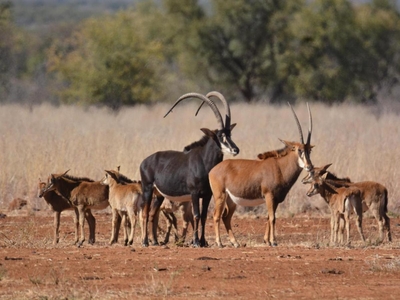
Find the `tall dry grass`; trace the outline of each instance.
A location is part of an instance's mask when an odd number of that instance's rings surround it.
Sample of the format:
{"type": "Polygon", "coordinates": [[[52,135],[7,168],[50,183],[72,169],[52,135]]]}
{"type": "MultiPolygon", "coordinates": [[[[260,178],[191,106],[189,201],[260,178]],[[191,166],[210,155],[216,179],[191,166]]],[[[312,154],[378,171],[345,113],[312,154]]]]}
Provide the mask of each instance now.
{"type": "MultiPolygon", "coordinates": [[[[167,118],[163,118],[170,105],[162,104],[151,107],[141,106],[123,109],[117,114],[104,109],[94,108],[85,109],[70,106],[54,107],[47,105],[36,106],[31,109],[12,105],[5,105],[0,107],[0,208],[4,210],[13,198],[20,197],[30,200],[33,207],[44,208],[43,200],[36,198],[36,187],[39,176],[44,179],[51,173],[61,173],[71,168],[70,174],[100,179],[103,175],[104,170],[121,165],[121,172],[134,179],[139,179],[139,165],[144,158],[157,151],[171,149],[181,150],[185,146],[201,138],[202,133],[199,129],[203,127],[216,128],[217,124],[213,114],[209,108],[204,108],[196,118],[194,114],[198,104],[194,101],[178,107],[167,118]]],[[[329,107],[319,104],[311,104],[314,124],[312,142],[315,146],[311,156],[314,165],[319,166],[329,163],[333,163],[331,170],[340,176],[349,176],[353,181],[373,180],[384,184],[389,190],[389,210],[399,213],[400,125],[400,117],[389,111],[377,116],[371,112],[370,108],[346,105],[329,107]]],[[[275,107],[265,104],[232,104],[232,121],[239,124],[233,131],[233,138],[241,151],[237,158],[245,158],[254,159],[258,153],[283,147],[278,138],[299,141],[299,135],[293,116],[288,106],[275,107]]],[[[309,199],[304,195],[308,187],[301,184],[299,179],[285,201],[278,209],[279,214],[294,214],[310,209],[327,209],[319,195],[309,199]]],[[[306,136],[308,124],[308,118],[305,103],[295,107],[306,136]]],[[[302,172],[300,179],[307,174],[302,172]]]]}

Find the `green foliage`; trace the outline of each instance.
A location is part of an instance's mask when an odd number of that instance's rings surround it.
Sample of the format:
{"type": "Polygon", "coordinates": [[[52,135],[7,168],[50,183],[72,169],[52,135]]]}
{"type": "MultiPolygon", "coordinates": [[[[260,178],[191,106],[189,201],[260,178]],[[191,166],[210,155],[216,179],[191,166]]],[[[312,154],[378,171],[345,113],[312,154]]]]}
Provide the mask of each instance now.
{"type": "Polygon", "coordinates": [[[214,0],[214,14],[200,26],[196,29],[200,40],[197,51],[205,60],[207,64],[208,78],[217,84],[227,87],[233,87],[238,90],[246,101],[252,101],[256,96],[256,91],[261,92],[278,85],[280,81],[276,80],[277,70],[276,56],[281,52],[285,37],[286,20],[283,16],[289,14],[291,10],[296,8],[298,1],[276,1],[254,0],[250,1],[242,0],[226,1],[214,0]]]}
{"type": "Polygon", "coordinates": [[[374,0],[364,3],[341,0],[210,0],[206,1],[194,0],[121,0],[111,3],[104,0],[71,0],[67,1],[45,0],[36,3],[26,0],[16,0],[12,2],[0,1],[0,94],[3,100],[11,86],[15,90],[36,84],[36,78],[46,78],[37,89],[54,88],[53,76],[57,79],[57,95],[66,103],[99,104],[114,108],[160,100],[170,101],[185,92],[219,90],[231,99],[243,99],[247,102],[267,98],[272,102],[279,102],[291,98],[302,98],[329,103],[349,101],[356,102],[374,102],[381,91],[389,91],[397,84],[400,71],[400,15],[393,0],[374,0]],[[18,17],[17,24],[24,24],[28,30],[23,31],[14,24],[12,12],[18,17]],[[27,12],[36,11],[35,16],[27,12]],[[47,75],[43,66],[47,66],[47,75]]]}
{"type": "MultiPolygon", "coordinates": [[[[163,63],[162,43],[154,36],[149,25],[157,15],[128,11],[111,16],[107,16],[100,19],[90,19],[84,22],[80,28],[65,42],[61,41],[57,44],[53,45],[49,52],[50,71],[56,71],[67,84],[66,88],[61,91],[60,95],[67,103],[104,104],[116,109],[123,105],[131,105],[156,99],[161,79],[161,71],[163,63]]],[[[153,11],[147,7],[147,11],[153,11]]]]}
{"type": "Polygon", "coordinates": [[[11,18],[11,2],[8,1],[0,3],[0,97],[3,98],[8,88],[9,82],[9,76],[12,70],[12,52],[14,44],[14,30],[11,18]]]}
{"type": "Polygon", "coordinates": [[[394,9],[382,9],[372,5],[352,6],[350,2],[345,0],[316,0],[297,13],[290,26],[293,38],[290,50],[285,58],[291,67],[291,72],[287,74],[289,91],[300,97],[311,98],[330,103],[351,99],[358,102],[367,102],[376,100],[376,94],[385,81],[393,81],[396,72],[391,72],[390,69],[398,65],[395,53],[400,50],[397,40],[400,28],[399,19],[394,9]]]}

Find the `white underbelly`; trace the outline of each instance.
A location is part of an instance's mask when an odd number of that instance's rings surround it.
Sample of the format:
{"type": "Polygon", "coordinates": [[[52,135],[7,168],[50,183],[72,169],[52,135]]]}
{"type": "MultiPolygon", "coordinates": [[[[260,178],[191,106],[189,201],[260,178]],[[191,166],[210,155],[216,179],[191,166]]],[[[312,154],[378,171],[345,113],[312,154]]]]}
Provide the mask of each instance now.
{"type": "Polygon", "coordinates": [[[228,190],[226,190],[229,195],[231,199],[236,205],[243,206],[250,206],[252,207],[261,205],[265,203],[265,201],[263,198],[247,199],[242,198],[234,195],[228,190]]]}
{"type": "Polygon", "coordinates": [[[190,194],[186,195],[178,196],[173,196],[167,195],[163,193],[155,186],[161,195],[166,198],[170,200],[170,201],[177,202],[188,202],[192,200],[192,198],[190,194]]]}

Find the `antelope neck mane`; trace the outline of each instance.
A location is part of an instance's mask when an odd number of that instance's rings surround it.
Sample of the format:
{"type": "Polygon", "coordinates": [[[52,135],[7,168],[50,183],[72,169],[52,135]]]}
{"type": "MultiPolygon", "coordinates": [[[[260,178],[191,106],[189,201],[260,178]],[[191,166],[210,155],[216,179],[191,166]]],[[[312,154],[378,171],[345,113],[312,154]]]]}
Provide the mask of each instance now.
{"type": "Polygon", "coordinates": [[[121,182],[122,181],[128,183],[138,183],[138,181],[134,180],[132,180],[126,176],[120,173],[118,173],[118,176],[121,182]]]}
{"type": "Polygon", "coordinates": [[[273,150],[262,153],[257,156],[260,160],[265,160],[269,158],[276,158],[283,157],[287,155],[291,152],[289,149],[289,147],[285,146],[286,147],[277,150],[273,150]]]}
{"type": "Polygon", "coordinates": [[[63,177],[70,180],[75,181],[82,181],[93,182],[95,181],[91,179],[86,177],[78,177],[66,174],[61,177],[63,177]]]}
{"type": "Polygon", "coordinates": [[[350,178],[347,177],[343,178],[338,178],[335,174],[328,171],[327,174],[328,172],[326,179],[327,180],[337,181],[346,182],[350,183],[351,182],[350,178]]]}
{"type": "Polygon", "coordinates": [[[184,148],[183,152],[186,153],[195,148],[198,148],[203,146],[207,143],[210,138],[210,137],[207,136],[205,134],[201,139],[186,146],[184,148]]]}

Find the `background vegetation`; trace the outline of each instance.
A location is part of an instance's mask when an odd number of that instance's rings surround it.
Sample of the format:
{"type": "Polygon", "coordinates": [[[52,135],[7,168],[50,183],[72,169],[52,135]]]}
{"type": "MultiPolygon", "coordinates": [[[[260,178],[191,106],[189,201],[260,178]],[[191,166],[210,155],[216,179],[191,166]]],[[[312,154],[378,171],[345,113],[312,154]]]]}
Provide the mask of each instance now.
{"type": "MultiPolygon", "coordinates": [[[[194,108],[181,108],[177,115],[162,119],[169,103],[184,93],[218,90],[234,103],[234,118],[239,124],[233,134],[242,151],[240,157],[251,158],[263,151],[281,147],[278,138],[297,140],[295,126],[285,102],[311,102],[315,119],[314,141],[317,146],[312,156],[316,165],[334,162],[332,169],[342,176],[349,176],[354,180],[376,180],[388,186],[391,197],[390,210],[398,212],[398,139],[400,103],[397,96],[399,91],[400,15],[395,1],[299,0],[137,0],[133,1],[77,0],[16,0],[10,1],[0,0],[0,147],[1,153],[0,204],[3,208],[16,196],[34,199],[37,177],[71,169],[72,174],[100,178],[104,169],[121,165],[124,173],[138,179],[138,165],[147,155],[161,149],[179,149],[202,136],[198,128],[214,126],[212,115],[206,113],[194,120],[194,108]]],[[[286,202],[289,207],[286,211],[296,213],[317,203],[304,197],[306,187],[297,184],[286,202]]],[[[302,105],[299,114],[306,113],[302,105]]]]}
{"type": "Polygon", "coordinates": [[[43,102],[105,105],[117,110],[125,105],[172,101],[185,92],[219,90],[233,100],[248,102],[260,100],[277,103],[295,99],[331,103],[341,102],[376,103],[384,95],[397,91],[399,74],[400,16],[395,1],[387,0],[356,1],[342,0],[282,0],[228,0],[145,0],[127,1],[76,0],[62,1],[50,0],[32,1],[22,0],[8,1],[0,0],[0,101],[34,104],[43,102]]]}
{"type": "MultiPolygon", "coordinates": [[[[217,123],[213,114],[209,109],[203,109],[198,117],[194,116],[199,100],[176,108],[172,114],[163,118],[170,105],[160,104],[150,107],[142,105],[122,110],[118,113],[113,113],[106,109],[94,108],[83,110],[75,106],[62,106],[58,108],[45,104],[29,109],[14,105],[4,105],[0,111],[1,124],[0,129],[0,166],[0,209],[6,209],[10,201],[16,197],[28,199],[32,208],[46,208],[44,201],[36,197],[36,190],[38,178],[46,179],[50,173],[61,173],[69,169],[71,174],[77,176],[87,176],[99,181],[104,175],[104,170],[121,166],[121,172],[132,179],[139,179],[139,165],[144,158],[157,151],[170,149],[181,150],[187,145],[201,138],[202,134],[200,127],[217,128],[217,123]]],[[[317,166],[333,163],[330,169],[339,176],[348,176],[354,181],[374,180],[385,185],[389,192],[389,208],[392,213],[400,213],[400,188],[399,184],[400,157],[399,153],[400,143],[399,135],[400,119],[392,111],[378,113],[362,106],[341,105],[329,107],[323,104],[311,104],[314,123],[312,142],[315,146],[311,156],[313,163],[317,166]]],[[[297,126],[288,106],[277,107],[258,103],[253,104],[237,103],[232,106],[232,121],[238,124],[232,132],[234,140],[242,152],[236,158],[256,158],[257,154],[267,150],[278,149],[283,146],[277,138],[299,141],[297,126]]],[[[279,214],[289,216],[304,212],[315,213],[328,213],[328,207],[319,195],[308,199],[305,194],[308,187],[301,184],[299,180],[294,186],[285,201],[278,209],[279,214]]],[[[308,119],[306,105],[302,104],[295,107],[305,133],[308,127],[308,119]]],[[[265,208],[261,206],[255,211],[262,213],[265,208]]],[[[306,176],[304,171],[299,178],[306,176]]]]}

